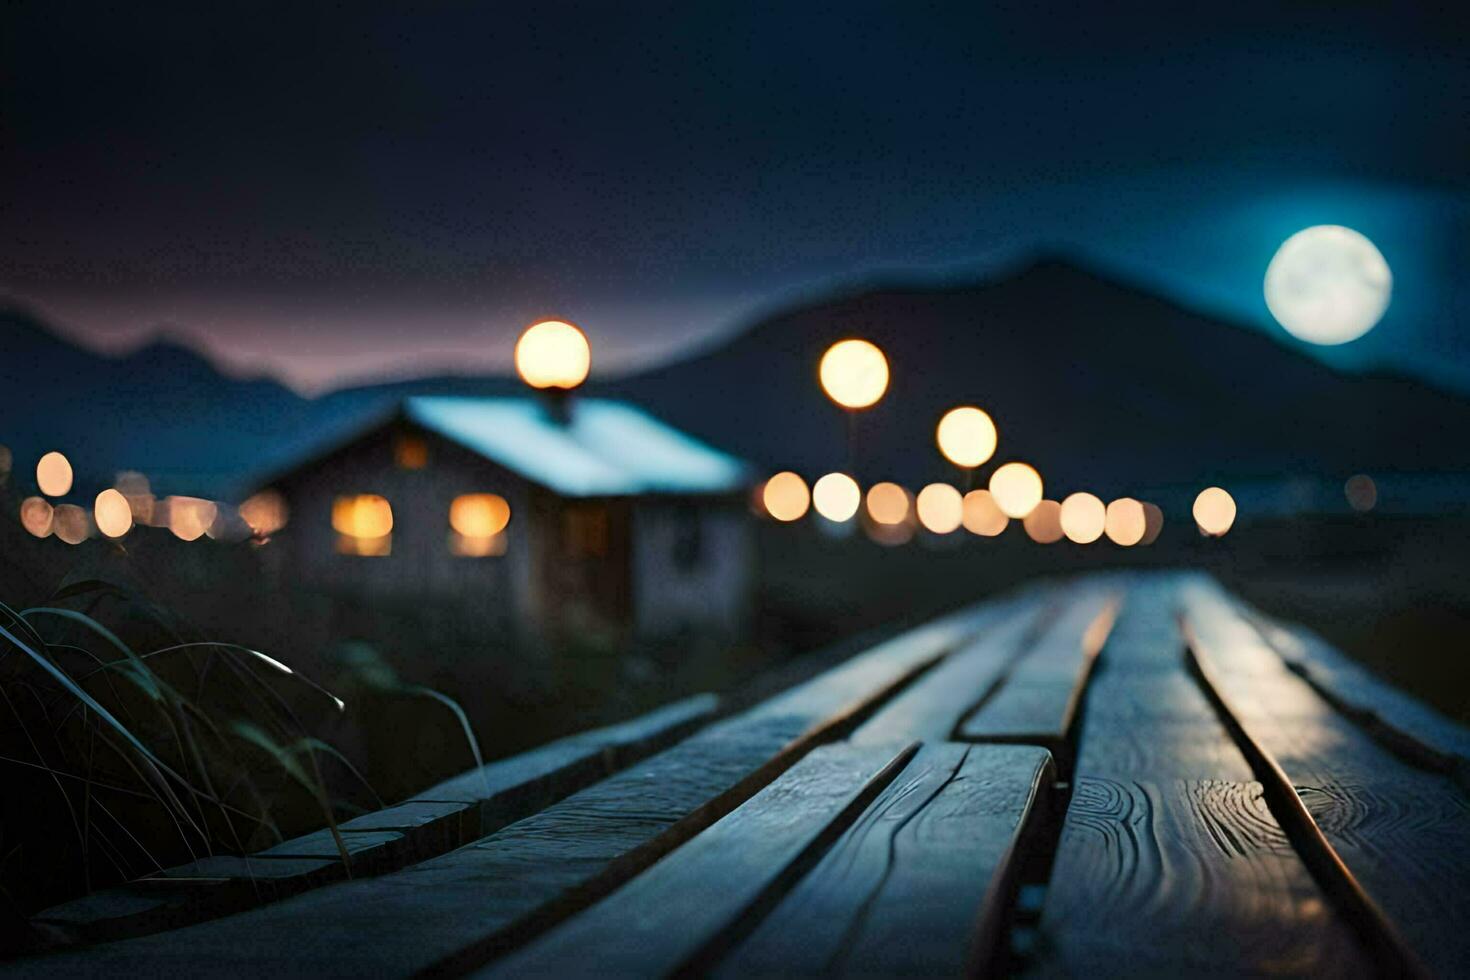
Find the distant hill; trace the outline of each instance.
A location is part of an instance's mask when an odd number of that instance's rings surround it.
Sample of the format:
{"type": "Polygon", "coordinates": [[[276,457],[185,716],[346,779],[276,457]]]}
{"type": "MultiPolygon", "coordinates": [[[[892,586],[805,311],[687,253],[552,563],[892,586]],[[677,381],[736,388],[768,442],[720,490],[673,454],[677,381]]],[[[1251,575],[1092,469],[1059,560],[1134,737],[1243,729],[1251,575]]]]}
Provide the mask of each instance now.
{"type": "Polygon", "coordinates": [[[847,463],[847,421],[817,388],[816,365],[825,346],[846,336],[864,336],[882,346],[891,358],[892,384],[884,400],[855,419],[857,465],[865,479],[893,478],[911,482],[955,476],[933,446],[933,428],[944,411],[959,403],[979,404],[993,415],[1001,435],[996,460],[1021,459],[1035,464],[1059,493],[1084,488],[1110,493],[1210,479],[1401,470],[1470,470],[1470,401],[1406,378],[1342,374],[1251,329],[1204,316],[1061,258],[1049,257],[993,282],[941,287],[892,286],[819,300],[770,316],[715,351],[606,385],[711,441],[766,465],[815,474],[847,463]]]}
{"type": "MultiPolygon", "coordinates": [[[[1050,257],[993,281],[961,285],[876,287],[808,302],[764,319],[722,346],[667,366],[597,383],[595,391],[636,400],[667,420],[770,469],[791,467],[811,476],[850,464],[848,419],[818,391],[815,366],[826,345],[845,336],[867,336],[888,351],[894,376],[886,399],[856,418],[851,444],[860,477],[918,482],[955,476],[933,449],[933,428],[944,409],[969,401],[990,410],[1001,432],[997,461],[1019,458],[1037,465],[1056,494],[1084,487],[1111,495],[1177,483],[1355,472],[1470,470],[1470,400],[1403,378],[1343,374],[1245,327],[1207,317],[1062,258],[1050,257]]],[[[78,349],[23,312],[0,313],[0,438],[25,464],[50,447],[66,450],[83,476],[100,484],[119,468],[143,468],[166,491],[230,496],[278,461],[410,393],[502,394],[524,390],[506,377],[435,378],[360,387],[308,401],[273,381],[230,379],[187,348],[158,342],[122,359],[78,349]]]]}

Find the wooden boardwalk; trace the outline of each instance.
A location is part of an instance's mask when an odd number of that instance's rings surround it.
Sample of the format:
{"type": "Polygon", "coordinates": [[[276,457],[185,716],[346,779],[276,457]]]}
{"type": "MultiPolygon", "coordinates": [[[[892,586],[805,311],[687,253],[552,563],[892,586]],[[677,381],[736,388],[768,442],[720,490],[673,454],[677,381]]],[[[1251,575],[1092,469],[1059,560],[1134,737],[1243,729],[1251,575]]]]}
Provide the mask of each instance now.
{"type": "Polygon", "coordinates": [[[1470,733],[1375,679],[1310,634],[1250,611],[1203,576],[1113,575],[1034,586],[947,616],[884,643],[747,711],[723,716],[710,696],[679,703],[636,721],[571,738],[465,775],[344,828],[354,857],[350,881],[319,833],[247,858],[213,858],[46,912],[36,920],[55,938],[56,951],[0,965],[10,975],[530,976],[793,975],[1339,976],[1470,975],[1470,905],[1459,894],[1470,879],[1470,733]]]}

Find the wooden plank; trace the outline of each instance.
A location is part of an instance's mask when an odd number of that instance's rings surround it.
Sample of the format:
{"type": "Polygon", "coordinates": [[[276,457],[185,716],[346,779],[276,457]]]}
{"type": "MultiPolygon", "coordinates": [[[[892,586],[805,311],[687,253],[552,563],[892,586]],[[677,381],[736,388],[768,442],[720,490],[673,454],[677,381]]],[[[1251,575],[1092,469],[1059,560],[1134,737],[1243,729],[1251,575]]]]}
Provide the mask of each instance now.
{"type": "Polygon", "coordinates": [[[718,966],[715,974],[726,977],[864,974],[874,976],[953,976],[983,974],[991,963],[1030,822],[1043,807],[1054,777],[1049,752],[1032,746],[970,746],[940,742],[926,746],[809,873],[718,966]]]}
{"type": "Polygon", "coordinates": [[[1048,594],[1038,591],[1008,603],[997,603],[990,615],[976,625],[976,637],[905,689],[853,733],[851,741],[861,744],[881,744],[913,739],[948,741],[963,717],[997,684],[1024,649],[1048,594]]]}
{"type": "Polygon", "coordinates": [[[1057,847],[1028,972],[1046,975],[1132,976],[1149,975],[1365,975],[1370,962],[1293,849],[1262,797],[1262,790],[1211,707],[1183,669],[1183,641],[1174,616],[1178,580],[1159,576],[1133,585],[1098,664],[1087,698],[1072,796],[1057,847]],[[1147,747],[1120,758],[1115,754],[1120,743],[1147,747]],[[1184,759],[1167,761],[1175,746],[1184,746],[1184,759]]]}
{"type": "Polygon", "coordinates": [[[1071,731],[1097,655],[1110,632],[1118,610],[1118,595],[1086,588],[1071,596],[1031,649],[1017,662],[995,694],[960,725],[960,738],[965,741],[1026,743],[1046,746],[1058,759],[1061,772],[1071,773],[1071,731]]]}
{"type": "Polygon", "coordinates": [[[479,975],[488,976],[555,976],[652,977],[695,969],[710,962],[746,915],[775,893],[823,846],[851,822],[911,758],[915,747],[856,746],[845,744],[818,749],[729,815],[604,900],[479,975]]]}
{"type": "MultiPolygon", "coordinates": [[[[230,976],[249,969],[287,974],[351,973],[404,974],[433,970],[466,971],[505,953],[610,892],[752,796],[823,741],[844,735],[886,698],[966,639],[989,608],[982,605],[955,612],[894,638],[746,712],[707,727],[666,750],[449,854],[376,878],[349,881],[161,936],[146,936],[89,950],[86,962],[115,973],[139,972],[186,953],[205,971],[230,976]]],[[[82,962],[54,956],[36,961],[62,970],[82,962]]]]}
{"type": "Polygon", "coordinates": [[[1291,784],[1338,860],[1412,950],[1434,972],[1449,976],[1470,974],[1470,906],[1461,899],[1465,882],[1470,880],[1470,803],[1460,786],[1443,775],[1408,764],[1342,715],[1278,658],[1255,629],[1216,588],[1190,589],[1184,615],[1196,639],[1196,654],[1217,679],[1223,702],[1242,731],[1291,784]]]}

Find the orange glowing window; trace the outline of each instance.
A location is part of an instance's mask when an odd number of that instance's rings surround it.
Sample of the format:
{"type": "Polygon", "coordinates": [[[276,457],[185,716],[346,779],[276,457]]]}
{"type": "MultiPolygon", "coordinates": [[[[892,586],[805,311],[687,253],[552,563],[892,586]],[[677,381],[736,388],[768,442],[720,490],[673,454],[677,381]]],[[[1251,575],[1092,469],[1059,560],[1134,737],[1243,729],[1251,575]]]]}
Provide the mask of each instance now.
{"type": "Polygon", "coordinates": [[[428,462],[428,447],[426,442],[423,438],[413,435],[403,434],[398,436],[394,444],[394,456],[396,465],[401,469],[410,470],[419,470],[425,468],[428,462]]]}
{"type": "Polygon", "coordinates": [[[332,525],[337,534],[337,551],[342,554],[368,556],[381,556],[391,553],[391,534],[393,527],[392,507],[384,497],[374,494],[356,494],[336,497],[332,510],[332,525]]]}
{"type": "Polygon", "coordinates": [[[511,516],[510,504],[500,495],[488,493],[459,495],[452,501],[449,512],[450,533],[449,547],[452,554],[467,557],[485,557],[504,555],[507,545],[505,531],[511,516]]]}
{"type": "Polygon", "coordinates": [[[563,550],[568,558],[604,558],[609,551],[609,520],[607,509],[600,505],[572,505],[563,512],[562,532],[563,550]]]}

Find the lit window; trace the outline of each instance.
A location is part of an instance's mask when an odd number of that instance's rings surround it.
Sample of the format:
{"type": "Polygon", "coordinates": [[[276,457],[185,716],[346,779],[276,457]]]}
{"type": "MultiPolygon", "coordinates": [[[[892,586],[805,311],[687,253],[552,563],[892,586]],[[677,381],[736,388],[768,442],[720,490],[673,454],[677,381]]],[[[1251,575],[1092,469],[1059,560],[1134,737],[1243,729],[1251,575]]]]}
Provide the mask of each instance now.
{"type": "Polygon", "coordinates": [[[449,512],[450,531],[449,547],[452,554],[468,557],[483,557],[504,555],[507,545],[505,531],[511,516],[510,506],[504,498],[496,494],[479,493],[458,496],[452,501],[449,512]]]}
{"type": "Polygon", "coordinates": [[[603,505],[571,505],[563,512],[563,549],[568,558],[599,558],[607,555],[609,541],[608,514],[603,505]]]}
{"type": "Polygon", "coordinates": [[[426,441],[422,438],[414,435],[402,434],[396,439],[394,447],[394,455],[396,464],[400,469],[411,470],[423,469],[428,463],[428,447],[426,441]]]}
{"type": "Polygon", "coordinates": [[[384,497],[373,494],[337,496],[332,508],[332,525],[337,534],[337,551],[342,554],[366,556],[388,555],[391,551],[391,534],[393,527],[392,507],[384,497]]]}

